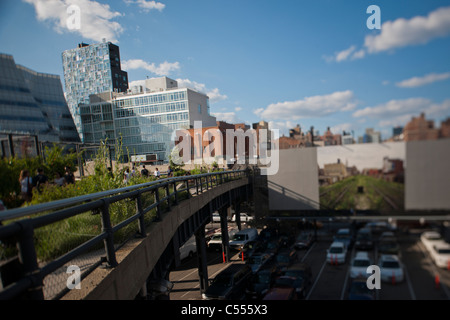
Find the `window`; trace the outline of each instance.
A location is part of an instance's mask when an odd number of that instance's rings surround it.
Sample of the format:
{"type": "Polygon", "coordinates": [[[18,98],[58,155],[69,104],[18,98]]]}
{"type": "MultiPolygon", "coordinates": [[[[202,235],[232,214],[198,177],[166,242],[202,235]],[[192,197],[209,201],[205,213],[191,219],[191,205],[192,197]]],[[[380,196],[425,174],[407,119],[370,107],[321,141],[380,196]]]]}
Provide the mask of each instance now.
{"type": "Polygon", "coordinates": [[[198,108],[198,113],[202,114],[200,113],[202,113],[201,106],[199,103],[198,108]]]}

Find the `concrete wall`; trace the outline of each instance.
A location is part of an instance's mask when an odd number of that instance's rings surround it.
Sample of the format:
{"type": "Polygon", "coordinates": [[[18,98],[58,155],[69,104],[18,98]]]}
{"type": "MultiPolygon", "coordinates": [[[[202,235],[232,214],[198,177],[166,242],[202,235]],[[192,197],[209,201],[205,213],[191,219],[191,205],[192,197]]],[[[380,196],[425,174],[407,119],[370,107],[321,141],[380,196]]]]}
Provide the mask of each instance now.
{"type": "Polygon", "coordinates": [[[450,139],[441,139],[432,141],[411,141],[406,144],[406,154],[408,165],[405,171],[405,210],[438,210],[443,209],[450,210],[450,139]]]}
{"type": "Polygon", "coordinates": [[[317,148],[302,148],[300,149],[295,149],[279,150],[279,167],[278,174],[267,176],[269,195],[269,210],[304,210],[319,209],[319,189],[317,159],[317,148]]]}

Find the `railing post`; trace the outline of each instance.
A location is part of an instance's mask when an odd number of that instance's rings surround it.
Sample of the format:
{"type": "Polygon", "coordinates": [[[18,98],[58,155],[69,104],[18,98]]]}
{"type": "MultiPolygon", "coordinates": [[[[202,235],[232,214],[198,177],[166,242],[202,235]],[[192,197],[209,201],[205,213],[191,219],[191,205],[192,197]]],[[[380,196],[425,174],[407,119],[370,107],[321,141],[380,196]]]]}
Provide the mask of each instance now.
{"type": "Polygon", "coordinates": [[[25,276],[30,276],[33,280],[33,284],[28,290],[25,297],[35,300],[44,300],[43,287],[43,283],[42,279],[39,275],[39,267],[38,265],[34,242],[34,231],[33,227],[30,222],[27,221],[19,222],[22,227],[22,232],[18,241],[19,255],[19,260],[23,266],[23,272],[25,276]]]}
{"type": "Polygon", "coordinates": [[[139,192],[139,193],[136,199],[136,207],[137,211],[139,214],[138,226],[138,230],[139,236],[144,237],[146,237],[145,227],[145,223],[143,210],[142,205],[142,193],[139,192]]]}
{"type": "Polygon", "coordinates": [[[196,195],[200,194],[199,193],[198,178],[197,177],[193,178],[195,179],[196,189],[196,195]]]}
{"type": "Polygon", "coordinates": [[[159,192],[158,187],[156,187],[155,190],[155,194],[156,212],[156,216],[155,221],[160,221],[161,219],[160,205],[159,192]]]}
{"type": "Polygon", "coordinates": [[[167,200],[167,204],[168,208],[167,211],[170,211],[171,209],[171,202],[170,204],[171,199],[170,192],[169,183],[167,182],[165,186],[167,200]]]}
{"type": "Polygon", "coordinates": [[[187,179],[186,182],[186,187],[188,194],[188,199],[192,197],[191,193],[190,192],[189,179],[187,179]]]}
{"type": "Polygon", "coordinates": [[[107,257],[107,267],[113,268],[118,265],[116,258],[114,245],[113,234],[109,211],[109,203],[105,199],[101,199],[104,203],[101,210],[102,210],[101,214],[102,220],[102,231],[107,234],[107,238],[104,241],[105,249],[107,257]]]}
{"type": "Polygon", "coordinates": [[[175,195],[175,203],[177,206],[179,202],[178,201],[178,192],[176,186],[176,181],[173,182],[173,187],[175,195]]]}

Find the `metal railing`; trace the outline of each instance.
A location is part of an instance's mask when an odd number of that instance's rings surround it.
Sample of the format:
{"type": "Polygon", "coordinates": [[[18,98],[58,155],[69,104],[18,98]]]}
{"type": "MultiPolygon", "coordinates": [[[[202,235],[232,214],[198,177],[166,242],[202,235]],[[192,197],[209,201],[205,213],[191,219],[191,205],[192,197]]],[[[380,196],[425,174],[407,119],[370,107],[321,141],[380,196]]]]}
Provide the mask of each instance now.
{"type": "MultiPolygon", "coordinates": [[[[12,247],[17,246],[17,254],[13,259],[18,259],[20,268],[20,275],[5,285],[2,291],[0,282],[0,299],[12,299],[18,297],[33,299],[41,299],[48,298],[48,294],[44,294],[44,278],[48,276],[74,259],[103,244],[104,249],[100,249],[102,256],[94,267],[102,264],[109,269],[117,266],[116,251],[121,244],[115,243],[114,234],[136,221],[137,225],[132,228],[134,236],[145,237],[148,223],[160,220],[162,212],[170,210],[172,205],[176,205],[184,198],[190,198],[223,183],[250,176],[251,172],[243,170],[237,171],[225,171],[162,179],[143,184],[72,198],[21,208],[9,210],[0,213],[0,245],[12,247]],[[36,248],[36,242],[45,241],[48,236],[44,234],[42,240],[36,240],[36,230],[51,225],[56,230],[55,224],[63,221],[69,224],[69,219],[87,213],[91,216],[100,216],[101,224],[101,230],[89,240],[85,241],[48,262],[39,260],[36,248]],[[129,206],[131,202],[135,202],[133,212],[114,225],[111,221],[111,207],[117,203],[121,206],[129,206]]],[[[66,282],[61,289],[66,290],[66,282]]],[[[60,292],[53,296],[62,296],[60,292]]]]}

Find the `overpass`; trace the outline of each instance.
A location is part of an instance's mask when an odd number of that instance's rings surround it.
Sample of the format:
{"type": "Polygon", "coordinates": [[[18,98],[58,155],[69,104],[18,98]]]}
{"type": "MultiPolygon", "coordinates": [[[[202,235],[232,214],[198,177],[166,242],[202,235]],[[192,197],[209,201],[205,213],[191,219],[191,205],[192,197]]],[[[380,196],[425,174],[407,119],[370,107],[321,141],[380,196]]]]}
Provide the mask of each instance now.
{"type": "MultiPolygon", "coordinates": [[[[240,212],[240,203],[252,196],[255,172],[248,170],[238,170],[163,179],[145,184],[37,205],[4,211],[0,215],[0,299],[67,299],[71,300],[88,299],[134,299],[138,297],[147,297],[152,284],[167,277],[171,267],[180,265],[179,248],[194,235],[197,243],[200,289],[205,290],[208,285],[205,239],[205,225],[211,221],[212,213],[216,211],[220,213],[222,230],[227,230],[227,209],[233,205],[237,216],[240,212]],[[77,277],[81,280],[79,289],[71,285],[77,277]],[[75,274],[69,273],[69,266],[75,266],[75,274]],[[77,229],[77,224],[84,224],[81,229],[77,229]]],[[[228,236],[227,231],[223,235],[226,260],[229,259],[228,236]]]]}

